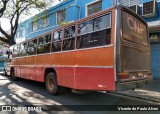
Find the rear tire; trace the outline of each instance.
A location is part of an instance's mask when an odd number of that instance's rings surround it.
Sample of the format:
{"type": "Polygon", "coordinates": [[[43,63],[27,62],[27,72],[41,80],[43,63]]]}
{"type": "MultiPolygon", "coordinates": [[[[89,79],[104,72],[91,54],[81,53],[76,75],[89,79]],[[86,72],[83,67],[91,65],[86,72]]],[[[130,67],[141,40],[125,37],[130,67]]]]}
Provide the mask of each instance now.
{"type": "Polygon", "coordinates": [[[15,76],[15,72],[14,69],[11,69],[11,74],[12,80],[17,81],[19,79],[15,76]]]}
{"type": "Polygon", "coordinates": [[[54,95],[62,93],[63,89],[63,87],[59,86],[58,85],[57,77],[56,77],[55,73],[51,72],[47,75],[45,82],[45,85],[47,90],[50,94],[54,95]]]}

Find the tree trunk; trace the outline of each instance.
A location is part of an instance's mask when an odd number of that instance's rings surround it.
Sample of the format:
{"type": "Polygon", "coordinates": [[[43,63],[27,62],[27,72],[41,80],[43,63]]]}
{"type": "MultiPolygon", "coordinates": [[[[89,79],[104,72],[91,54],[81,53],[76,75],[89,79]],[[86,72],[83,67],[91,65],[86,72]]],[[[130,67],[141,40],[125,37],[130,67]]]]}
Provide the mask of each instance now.
{"type": "Polygon", "coordinates": [[[17,44],[16,43],[14,39],[14,36],[11,36],[10,41],[11,39],[10,44],[11,45],[17,44]]]}
{"type": "Polygon", "coordinates": [[[9,44],[9,40],[5,38],[0,36],[0,41],[2,41],[8,44],[9,44]]]}
{"type": "Polygon", "coordinates": [[[16,44],[16,42],[14,40],[14,36],[10,37],[7,38],[7,39],[3,37],[0,36],[0,40],[10,45],[10,46],[16,44]]]}

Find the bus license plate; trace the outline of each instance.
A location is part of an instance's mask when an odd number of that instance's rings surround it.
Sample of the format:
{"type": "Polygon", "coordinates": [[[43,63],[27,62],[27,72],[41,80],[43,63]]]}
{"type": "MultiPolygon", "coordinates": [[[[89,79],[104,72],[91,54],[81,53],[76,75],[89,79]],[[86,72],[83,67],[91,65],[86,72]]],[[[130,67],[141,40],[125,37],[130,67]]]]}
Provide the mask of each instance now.
{"type": "Polygon", "coordinates": [[[143,76],[143,73],[141,72],[139,72],[137,73],[139,77],[143,76]]]}

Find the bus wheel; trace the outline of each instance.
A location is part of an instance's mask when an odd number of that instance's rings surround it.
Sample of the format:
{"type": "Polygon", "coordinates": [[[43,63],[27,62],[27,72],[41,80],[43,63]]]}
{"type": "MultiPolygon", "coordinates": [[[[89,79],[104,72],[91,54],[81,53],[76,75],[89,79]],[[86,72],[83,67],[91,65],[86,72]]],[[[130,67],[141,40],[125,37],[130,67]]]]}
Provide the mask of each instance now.
{"type": "Polygon", "coordinates": [[[45,85],[47,90],[50,94],[54,95],[62,93],[62,87],[60,86],[58,86],[56,74],[55,76],[55,73],[52,72],[48,74],[45,81],[45,85]]]}
{"type": "Polygon", "coordinates": [[[11,75],[12,79],[16,81],[17,80],[19,79],[15,76],[15,74],[14,69],[11,70],[11,75]]]}

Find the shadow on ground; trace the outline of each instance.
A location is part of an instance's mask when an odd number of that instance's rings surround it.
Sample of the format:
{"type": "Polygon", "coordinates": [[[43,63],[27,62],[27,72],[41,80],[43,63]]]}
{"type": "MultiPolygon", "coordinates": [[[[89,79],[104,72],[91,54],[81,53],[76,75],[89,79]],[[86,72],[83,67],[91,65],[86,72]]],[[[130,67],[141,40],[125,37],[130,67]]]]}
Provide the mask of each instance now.
{"type": "MultiPolygon", "coordinates": [[[[70,89],[66,89],[68,90],[64,93],[59,95],[54,96],[49,94],[46,90],[44,84],[44,83],[37,82],[29,80],[21,79],[18,81],[12,81],[11,77],[7,76],[2,76],[1,74],[0,79],[0,97],[1,105],[7,104],[8,105],[23,105],[21,106],[28,105],[44,105],[42,106],[49,105],[87,105],[85,106],[90,105],[141,105],[152,104],[152,103],[145,101],[141,101],[136,99],[132,99],[124,97],[114,95],[106,94],[99,92],[92,92],[85,94],[75,94],[70,91],[70,89]]],[[[57,109],[63,111],[67,109],[62,108],[64,109],[57,109]]]]}

